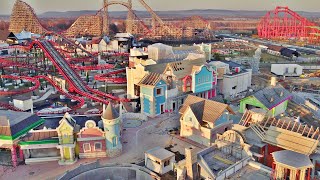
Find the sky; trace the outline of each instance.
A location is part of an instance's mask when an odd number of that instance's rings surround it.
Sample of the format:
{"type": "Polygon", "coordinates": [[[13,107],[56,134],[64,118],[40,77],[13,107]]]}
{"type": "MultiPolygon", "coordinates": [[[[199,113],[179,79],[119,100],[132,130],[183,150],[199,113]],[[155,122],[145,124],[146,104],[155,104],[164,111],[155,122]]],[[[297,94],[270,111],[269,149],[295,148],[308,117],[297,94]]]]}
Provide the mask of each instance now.
{"type": "MultiPolygon", "coordinates": [[[[204,9],[215,9],[238,10],[269,10],[273,9],[277,6],[289,6],[289,8],[296,11],[300,11],[319,12],[320,0],[144,0],[154,11],[175,10],[204,9]]],[[[97,10],[101,8],[102,4],[102,0],[23,0],[32,6],[37,14],[40,14],[49,11],[66,11],[89,10],[97,10]]],[[[15,0],[0,0],[0,14],[10,14],[15,0]]],[[[133,0],[133,6],[135,10],[145,10],[138,2],[138,0],[133,0]]],[[[122,6],[117,5],[110,8],[110,11],[120,11],[125,10],[122,6]]],[[[118,0],[121,1],[127,1],[125,0],[118,0]]]]}

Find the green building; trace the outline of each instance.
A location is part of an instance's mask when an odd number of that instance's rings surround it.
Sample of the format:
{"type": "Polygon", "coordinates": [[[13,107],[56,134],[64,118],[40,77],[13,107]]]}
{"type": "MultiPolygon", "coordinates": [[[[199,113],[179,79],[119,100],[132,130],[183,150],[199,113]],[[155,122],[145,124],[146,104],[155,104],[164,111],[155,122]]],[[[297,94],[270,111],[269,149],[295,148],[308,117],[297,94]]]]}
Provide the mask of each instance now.
{"type": "Polygon", "coordinates": [[[246,109],[260,108],[265,110],[268,111],[268,115],[272,117],[278,116],[279,115],[285,112],[287,108],[288,102],[292,97],[291,93],[284,88],[280,85],[275,85],[277,86],[270,86],[266,88],[256,92],[253,94],[246,97],[240,101],[240,108],[239,113],[244,113],[246,109]]]}

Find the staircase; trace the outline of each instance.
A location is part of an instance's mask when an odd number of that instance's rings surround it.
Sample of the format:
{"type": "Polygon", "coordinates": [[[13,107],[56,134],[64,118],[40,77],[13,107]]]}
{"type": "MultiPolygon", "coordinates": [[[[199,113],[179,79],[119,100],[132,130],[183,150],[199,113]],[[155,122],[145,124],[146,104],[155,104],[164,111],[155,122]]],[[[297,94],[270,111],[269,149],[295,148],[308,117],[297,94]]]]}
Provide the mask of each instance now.
{"type": "Polygon", "coordinates": [[[266,138],[266,133],[264,129],[260,124],[256,123],[255,124],[251,124],[250,127],[262,140],[266,138]]]}

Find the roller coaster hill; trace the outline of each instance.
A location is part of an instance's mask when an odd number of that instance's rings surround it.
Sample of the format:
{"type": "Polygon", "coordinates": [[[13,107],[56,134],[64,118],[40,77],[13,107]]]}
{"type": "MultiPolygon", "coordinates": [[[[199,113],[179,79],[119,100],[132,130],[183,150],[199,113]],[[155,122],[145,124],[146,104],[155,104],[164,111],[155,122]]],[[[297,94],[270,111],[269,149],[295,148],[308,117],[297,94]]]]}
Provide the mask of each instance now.
{"type": "MultiPolygon", "coordinates": [[[[101,104],[107,104],[111,101],[116,102],[129,102],[129,99],[121,98],[109,93],[100,91],[97,89],[99,84],[104,83],[105,85],[110,84],[126,84],[125,67],[120,68],[116,68],[114,64],[102,63],[104,64],[99,64],[96,55],[89,52],[75,44],[67,38],[60,36],[64,39],[61,42],[69,44],[67,49],[61,49],[62,45],[52,41],[40,39],[34,40],[29,43],[28,46],[15,45],[8,47],[27,54],[21,55],[16,53],[15,56],[0,56],[0,66],[1,70],[0,85],[0,96],[9,97],[33,92],[39,89],[43,89],[42,81],[50,84],[62,95],[75,102],[67,111],[71,111],[75,112],[81,108],[85,107],[86,102],[95,102],[101,104]],[[4,82],[8,81],[9,79],[16,84],[18,82],[30,82],[31,87],[25,88],[21,87],[13,90],[4,87],[4,82]],[[87,55],[83,57],[74,57],[76,49],[80,49],[87,55]],[[57,80],[57,78],[66,80],[67,91],[57,80]],[[93,80],[89,80],[89,72],[98,71],[93,80]],[[79,72],[86,75],[87,82],[80,77],[79,72]],[[94,86],[89,87],[90,82],[92,82],[94,86]]],[[[128,54],[120,53],[108,53],[108,55],[118,59],[123,59],[121,62],[128,60],[128,54]]],[[[23,111],[9,103],[5,103],[1,100],[0,106],[3,108],[18,111],[23,111]]],[[[54,113],[65,113],[63,112],[51,112],[54,113]]]]}

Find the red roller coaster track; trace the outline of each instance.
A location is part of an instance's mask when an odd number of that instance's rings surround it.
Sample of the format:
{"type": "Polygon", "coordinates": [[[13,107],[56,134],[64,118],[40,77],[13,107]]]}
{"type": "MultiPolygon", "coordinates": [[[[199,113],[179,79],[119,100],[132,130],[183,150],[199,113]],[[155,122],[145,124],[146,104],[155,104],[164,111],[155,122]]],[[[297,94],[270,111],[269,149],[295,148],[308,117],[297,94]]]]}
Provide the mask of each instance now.
{"type": "Polygon", "coordinates": [[[288,39],[292,38],[299,39],[306,39],[310,41],[315,41],[320,42],[320,30],[315,23],[311,22],[306,18],[301,16],[287,7],[276,7],[276,9],[267,13],[264,17],[262,17],[260,22],[257,28],[259,37],[263,38],[272,39],[288,39]]]}
{"type": "Polygon", "coordinates": [[[98,81],[112,82],[113,83],[118,84],[122,84],[127,82],[127,79],[125,78],[117,77],[113,77],[111,76],[116,75],[121,73],[125,73],[126,71],[126,69],[121,69],[113,71],[103,74],[100,74],[95,76],[94,79],[98,81]]]}
{"type": "Polygon", "coordinates": [[[70,89],[85,97],[101,103],[108,104],[108,101],[102,98],[106,98],[118,101],[130,101],[126,99],[121,99],[119,98],[90,88],[86,85],[84,83],[77,73],[73,70],[68,62],[55,50],[53,46],[50,42],[46,41],[34,41],[31,45],[31,47],[35,45],[39,46],[39,48],[43,50],[46,56],[50,59],[67,81],[71,87],[70,89]]]}

